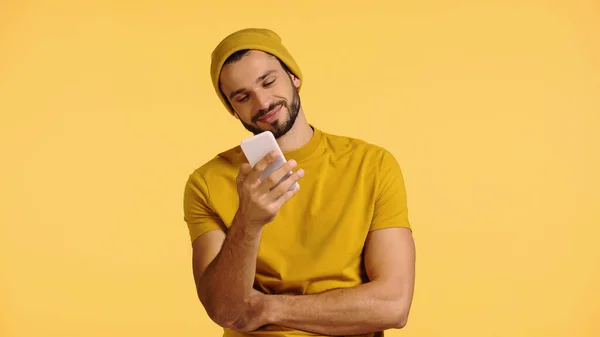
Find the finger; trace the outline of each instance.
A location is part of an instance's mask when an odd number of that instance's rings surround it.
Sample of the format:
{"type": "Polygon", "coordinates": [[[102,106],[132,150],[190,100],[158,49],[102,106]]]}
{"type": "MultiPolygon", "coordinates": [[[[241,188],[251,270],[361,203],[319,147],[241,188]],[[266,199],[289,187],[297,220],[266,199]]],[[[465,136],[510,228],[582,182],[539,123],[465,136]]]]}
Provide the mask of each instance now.
{"type": "Polygon", "coordinates": [[[248,174],[247,178],[254,182],[258,180],[262,172],[272,163],[273,163],[279,154],[276,150],[270,152],[257,162],[252,169],[248,174]]]}
{"type": "Polygon", "coordinates": [[[275,202],[277,209],[280,209],[286,203],[299,191],[300,187],[298,184],[296,188],[290,190],[288,185],[288,189],[286,189],[284,193],[280,195],[280,196],[275,202]]]}
{"type": "Polygon", "coordinates": [[[252,168],[250,164],[248,163],[244,163],[242,164],[241,164],[239,172],[237,177],[237,181],[238,183],[244,181],[251,170],[252,168]]]}
{"type": "Polygon", "coordinates": [[[299,169],[291,174],[290,176],[285,179],[275,188],[271,192],[271,200],[276,201],[289,192],[292,185],[300,180],[304,175],[304,169],[299,169]]]}
{"type": "Polygon", "coordinates": [[[284,163],[284,164],[267,177],[264,180],[261,184],[260,189],[263,192],[267,192],[271,190],[277,186],[287,175],[289,175],[292,169],[296,167],[297,163],[294,159],[284,163]]]}

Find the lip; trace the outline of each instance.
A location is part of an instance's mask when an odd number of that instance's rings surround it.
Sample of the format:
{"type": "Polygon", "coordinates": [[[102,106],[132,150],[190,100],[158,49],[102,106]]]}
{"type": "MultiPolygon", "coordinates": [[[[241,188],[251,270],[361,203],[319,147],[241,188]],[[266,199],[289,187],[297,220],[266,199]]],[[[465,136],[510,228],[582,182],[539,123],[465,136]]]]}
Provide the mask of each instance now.
{"type": "Polygon", "coordinates": [[[278,118],[279,112],[281,111],[282,105],[280,105],[272,111],[258,119],[258,121],[266,123],[270,123],[274,121],[278,118]]]}

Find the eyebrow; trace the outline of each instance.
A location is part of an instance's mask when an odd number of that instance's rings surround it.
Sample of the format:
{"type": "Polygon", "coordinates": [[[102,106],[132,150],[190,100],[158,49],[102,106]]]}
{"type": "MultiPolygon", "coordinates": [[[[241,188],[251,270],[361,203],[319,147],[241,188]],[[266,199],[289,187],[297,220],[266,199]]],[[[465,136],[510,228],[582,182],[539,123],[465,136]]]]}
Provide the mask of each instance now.
{"type": "MultiPolygon", "coordinates": [[[[256,83],[257,83],[264,80],[267,76],[271,75],[271,74],[276,72],[276,70],[269,70],[264,74],[257,78],[256,83]]],[[[246,89],[244,88],[242,88],[232,92],[231,93],[229,96],[230,99],[232,99],[237,95],[246,91],[246,89]]]]}

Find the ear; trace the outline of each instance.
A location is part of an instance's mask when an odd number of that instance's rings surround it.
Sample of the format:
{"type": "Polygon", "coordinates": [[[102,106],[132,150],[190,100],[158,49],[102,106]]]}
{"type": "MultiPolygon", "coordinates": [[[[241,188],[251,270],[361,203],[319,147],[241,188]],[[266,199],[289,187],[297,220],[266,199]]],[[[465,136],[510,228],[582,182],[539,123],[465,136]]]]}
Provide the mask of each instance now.
{"type": "Polygon", "coordinates": [[[299,88],[301,84],[301,80],[292,73],[289,73],[293,83],[297,90],[299,88]]]}

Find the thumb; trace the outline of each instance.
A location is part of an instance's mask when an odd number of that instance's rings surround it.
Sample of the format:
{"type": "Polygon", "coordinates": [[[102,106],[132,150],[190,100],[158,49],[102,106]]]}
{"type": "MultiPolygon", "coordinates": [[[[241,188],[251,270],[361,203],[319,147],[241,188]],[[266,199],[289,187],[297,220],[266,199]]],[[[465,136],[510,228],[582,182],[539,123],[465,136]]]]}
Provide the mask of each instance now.
{"type": "Polygon", "coordinates": [[[237,179],[239,181],[237,182],[242,182],[246,177],[248,175],[252,168],[250,164],[248,163],[244,163],[242,164],[241,164],[237,179]]]}

